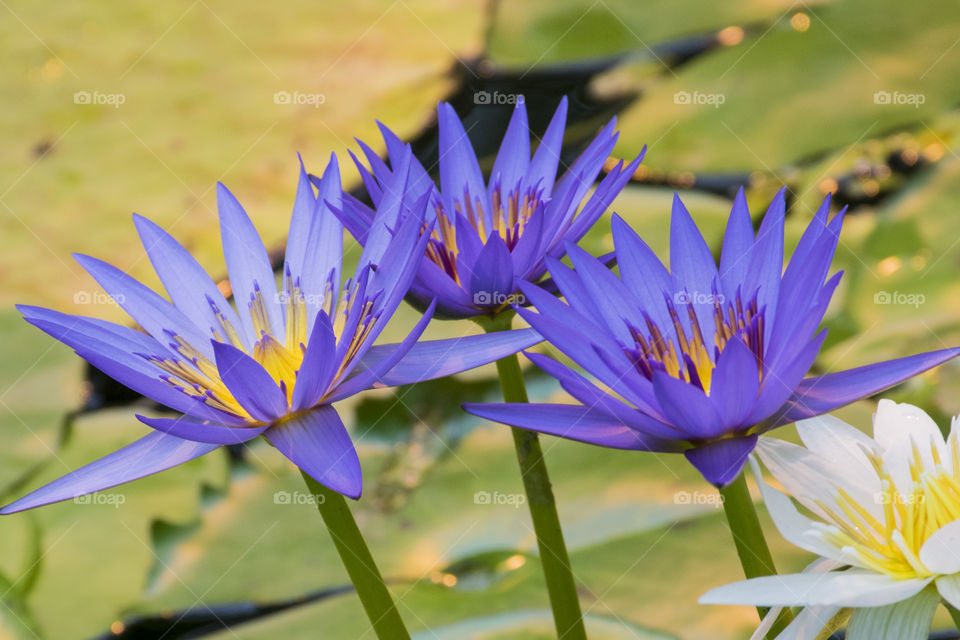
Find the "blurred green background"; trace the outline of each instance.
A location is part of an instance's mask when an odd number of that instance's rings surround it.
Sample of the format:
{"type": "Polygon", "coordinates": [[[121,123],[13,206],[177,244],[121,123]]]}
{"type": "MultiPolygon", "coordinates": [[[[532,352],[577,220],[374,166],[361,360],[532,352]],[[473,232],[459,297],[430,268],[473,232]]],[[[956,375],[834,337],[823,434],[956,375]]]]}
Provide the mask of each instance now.
{"type": "MultiPolygon", "coordinates": [[[[47,4],[0,0],[0,134],[4,143],[0,161],[0,495],[7,500],[139,437],[144,432],[128,406],[85,413],[75,420],[72,438],[61,437],[63,420],[89,397],[81,361],[19,319],[11,305],[19,301],[121,321],[123,315],[69,257],[72,251],[94,254],[157,286],[128,216],[135,210],[168,228],[215,274],[222,274],[213,186],[222,179],[243,202],[271,247],[282,247],[295,185],[297,150],[318,174],[331,151],[340,155],[346,188],[358,182],[346,154],[355,136],[375,144],[377,119],[425,148],[437,100],[452,98],[463,115],[499,89],[544,96],[541,111],[570,88],[575,139],[591,134],[614,111],[623,131],[614,155],[629,158],[648,145],[644,167],[614,205],[665,257],[671,192],[678,189],[712,246],[718,249],[732,185],[745,181],[755,218],[781,185],[789,186],[788,247],[793,245],[825,192],[839,190],[838,202],[851,204],[835,265],[847,272],[828,317],[830,339],[816,369],[826,371],[960,343],[960,159],[954,151],[960,127],[960,6],[953,0],[836,0],[827,2],[666,0],[534,0],[518,3],[471,0],[357,0],[351,3],[214,1],[47,4]]],[[[61,504],[0,520],[0,638],[181,638],[372,638],[356,597],[336,591],[348,581],[313,506],[296,503],[303,494],[296,471],[268,446],[254,445],[241,460],[224,451],[110,492],[113,504],[61,504]]],[[[362,455],[366,490],[355,510],[411,628],[422,638],[550,638],[551,625],[527,512],[510,504],[477,504],[475,493],[521,493],[507,428],[481,424],[456,409],[461,400],[498,398],[490,368],[444,382],[374,393],[343,408],[362,455]]],[[[592,638],[748,638],[756,620],[750,608],[698,606],[696,597],[711,587],[740,578],[739,567],[714,494],[681,458],[615,452],[546,438],[545,447],[592,638]]],[[[960,366],[950,363],[887,394],[920,404],[943,422],[960,411],[960,366]]],[[[769,530],[780,568],[796,571],[810,560],[769,530]]],[[[583,243],[593,252],[613,249],[606,217],[583,243]]],[[[873,401],[863,401],[839,414],[868,429],[873,401]]],[[[530,372],[533,396],[561,397],[553,383],[530,372]]],[[[434,323],[431,335],[460,335],[469,325],[434,323]]],[[[406,307],[393,322],[394,337],[417,317],[406,307]]]]}

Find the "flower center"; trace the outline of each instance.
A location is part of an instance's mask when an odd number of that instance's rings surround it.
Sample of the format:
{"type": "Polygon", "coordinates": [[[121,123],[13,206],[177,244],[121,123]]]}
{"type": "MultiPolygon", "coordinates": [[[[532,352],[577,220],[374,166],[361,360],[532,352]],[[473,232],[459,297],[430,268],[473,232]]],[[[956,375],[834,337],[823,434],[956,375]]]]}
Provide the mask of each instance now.
{"type": "Polygon", "coordinates": [[[689,330],[683,323],[676,304],[670,299],[665,300],[671,321],[667,332],[663,331],[649,315],[644,313],[646,331],[628,324],[634,344],[623,348],[625,352],[642,375],[651,380],[655,371],[662,371],[674,377],[694,385],[709,394],[716,362],[726,345],[738,335],[757,359],[758,376],[762,376],[764,319],[762,311],[758,311],[756,296],[746,306],[739,296],[725,305],[723,296],[715,293],[701,302],[713,304],[714,336],[713,358],[704,340],[694,306],[691,294],[680,293],[678,303],[684,305],[689,322],[689,330]]]}
{"type": "Polygon", "coordinates": [[[910,464],[911,483],[909,489],[902,491],[896,487],[887,467],[874,452],[865,452],[876,470],[881,481],[881,491],[873,497],[883,508],[882,522],[840,487],[832,504],[817,503],[829,517],[831,524],[819,525],[817,533],[827,542],[855,555],[862,564],[874,570],[898,579],[923,578],[934,574],[919,561],[919,551],[930,536],[942,527],[960,518],[960,450],[957,437],[951,433],[948,443],[952,460],[949,468],[941,461],[939,449],[931,442],[933,467],[926,466],[916,442],[912,445],[913,458],[910,464]]]}
{"type": "MultiPolygon", "coordinates": [[[[212,300],[208,300],[221,326],[210,329],[213,340],[231,345],[247,353],[262,366],[286,395],[288,403],[292,401],[293,391],[307,348],[307,304],[299,284],[288,272],[285,277],[286,289],[280,296],[285,318],[285,335],[282,341],[273,335],[262,291],[256,286],[247,308],[258,338],[250,351],[246,348],[235,327],[212,300]]],[[[216,409],[248,419],[253,419],[223,383],[216,364],[180,336],[170,332],[171,346],[183,359],[150,355],[144,357],[167,373],[162,377],[168,384],[216,409]]],[[[352,330],[351,338],[331,385],[338,381],[373,328],[379,316],[372,312],[376,296],[359,301],[358,296],[360,285],[348,280],[334,309],[333,283],[328,281],[321,309],[333,320],[333,331],[338,342],[348,329],[352,330]]]]}
{"type": "Polygon", "coordinates": [[[480,199],[471,200],[468,193],[454,203],[455,210],[452,217],[438,197],[433,204],[437,220],[426,250],[426,257],[436,264],[460,285],[461,283],[457,265],[458,250],[457,241],[457,221],[467,222],[469,226],[461,224],[459,228],[477,234],[481,244],[485,244],[491,231],[496,231],[511,252],[515,248],[531,218],[542,203],[542,190],[533,187],[529,188],[521,195],[520,184],[505,194],[499,185],[493,189],[491,196],[490,229],[480,199]]]}

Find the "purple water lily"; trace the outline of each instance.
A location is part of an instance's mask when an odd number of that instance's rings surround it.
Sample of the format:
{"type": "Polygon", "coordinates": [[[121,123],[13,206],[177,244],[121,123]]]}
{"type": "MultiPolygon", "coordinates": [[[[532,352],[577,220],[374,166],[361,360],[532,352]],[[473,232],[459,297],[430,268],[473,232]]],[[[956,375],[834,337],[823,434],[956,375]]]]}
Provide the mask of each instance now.
{"type": "Polygon", "coordinates": [[[170,301],[111,265],[91,257],[76,255],[79,262],[142,328],[143,332],[104,321],[31,306],[19,306],[27,321],[71,347],[95,367],[139,393],[184,415],[174,418],[136,417],[155,431],[128,446],[56,480],[0,510],[6,514],[86,494],[159,472],[203,455],[223,445],[243,443],[261,435],[300,468],[326,487],[355,499],[361,494],[362,478],[358,455],[333,403],[371,387],[400,385],[453,374],[500,358],[542,340],[531,330],[417,343],[433,313],[434,304],[400,344],[373,345],[402,300],[424,254],[429,237],[419,220],[411,219],[394,228],[374,227],[354,275],[341,284],[343,229],[329,208],[342,202],[337,160],[333,156],[315,192],[302,166],[293,212],[281,286],[277,285],[265,247],[242,206],[222,184],[217,191],[223,249],[237,308],[232,306],[194,258],[160,227],[140,216],[133,218],[141,239],[170,301]]]}
{"type": "Polygon", "coordinates": [[[842,273],[827,277],[839,237],[844,211],[830,218],[827,197],[803,235],[788,265],[783,269],[785,204],[782,190],[772,202],[755,237],[742,189],[736,198],[727,226],[718,269],[705,241],[679,198],[674,199],[671,227],[669,271],[624,220],[615,215],[612,226],[620,278],[578,247],[568,247],[574,269],[548,257],[548,267],[567,303],[533,285],[520,285],[540,313],[521,308],[520,314],[554,346],[596,378],[600,385],[553,359],[533,353],[527,357],[552,376],[581,404],[466,404],[465,410],[487,419],[602,446],[650,451],[682,452],[710,483],[723,487],[737,477],[761,433],[796,420],[818,415],[882,390],[960,354],[957,348],[920,354],[820,376],[806,377],[827,333],[818,328],[842,273]]]}
{"type": "Polygon", "coordinates": [[[627,166],[621,161],[599,184],[591,197],[580,207],[616,143],[615,119],[610,121],[569,168],[557,179],[567,108],[564,97],[531,158],[527,112],[521,100],[515,108],[492,169],[489,182],[485,182],[465,128],[451,106],[443,102],[438,108],[440,189],[434,183],[423,166],[409,153],[408,146],[385,126],[379,125],[388,151],[389,166],[363,142],[359,142],[370,168],[353,156],[376,210],[346,194],[339,214],[347,228],[362,245],[367,243],[371,228],[383,217],[396,224],[413,217],[434,225],[426,247],[426,259],[421,264],[410,290],[410,301],[422,308],[436,298],[438,316],[456,318],[493,314],[517,301],[518,285],[524,281],[535,281],[546,272],[545,257],[563,258],[567,243],[577,242],[599,218],[635,172],[643,153],[627,166]]]}

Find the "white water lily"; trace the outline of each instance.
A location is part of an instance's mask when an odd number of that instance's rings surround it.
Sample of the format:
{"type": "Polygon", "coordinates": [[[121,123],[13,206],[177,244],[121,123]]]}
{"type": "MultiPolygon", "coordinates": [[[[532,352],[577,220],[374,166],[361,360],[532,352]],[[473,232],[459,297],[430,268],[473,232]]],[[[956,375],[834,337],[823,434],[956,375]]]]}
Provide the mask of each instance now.
{"type": "Polygon", "coordinates": [[[757,578],[719,587],[701,597],[702,604],[735,604],[771,607],[798,606],[804,609],[777,640],[812,640],[840,609],[852,609],[847,640],[920,640],[928,637],[931,620],[941,599],[960,609],[960,421],[954,418],[946,441],[934,421],[918,407],[881,400],[874,418],[874,440],[836,417],[824,416],[798,422],[798,430],[805,447],[766,437],[761,437],[756,452],[788,496],[765,483],[756,460],[751,461],[768,510],[779,531],[790,543],[823,557],[832,570],[817,571],[757,578]],[[807,511],[802,514],[790,497],[807,511]]]}

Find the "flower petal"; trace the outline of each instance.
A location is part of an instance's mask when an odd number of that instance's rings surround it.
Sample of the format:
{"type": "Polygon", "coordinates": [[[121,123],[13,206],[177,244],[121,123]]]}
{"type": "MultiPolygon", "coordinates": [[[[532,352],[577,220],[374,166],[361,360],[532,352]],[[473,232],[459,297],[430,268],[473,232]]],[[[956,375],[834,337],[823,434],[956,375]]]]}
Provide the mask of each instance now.
{"type": "Polygon", "coordinates": [[[519,182],[530,163],[530,134],[525,106],[523,102],[518,100],[516,104],[491,172],[490,187],[498,185],[505,196],[519,186],[519,182]]]}
{"type": "Polygon", "coordinates": [[[956,520],[938,529],[925,541],[920,550],[918,556],[923,565],[933,572],[939,574],[955,574],[960,572],[960,520],[956,520]]]}
{"type": "MultiPolygon", "coordinates": [[[[818,527],[815,521],[801,514],[789,497],[784,493],[773,488],[764,478],[754,455],[750,460],[754,475],[765,505],[777,529],[786,540],[794,545],[823,557],[849,564],[851,559],[840,549],[827,544],[817,535],[808,535],[818,527]]],[[[766,439],[761,437],[761,442],[766,439]]]]}
{"type": "Polygon", "coordinates": [[[453,202],[463,202],[466,198],[477,214],[482,214],[488,229],[492,228],[492,218],[485,185],[475,152],[472,146],[468,135],[452,106],[447,103],[441,103],[438,107],[439,158],[441,191],[449,211],[457,210],[453,202]],[[476,212],[478,199],[483,212],[476,212]]]}
{"type": "Polygon", "coordinates": [[[882,458],[897,486],[903,494],[910,492],[913,482],[910,470],[915,447],[925,468],[931,469],[935,467],[932,449],[936,447],[940,460],[945,460],[949,455],[941,432],[934,421],[921,408],[905,403],[897,403],[887,399],[880,399],[874,418],[874,439],[882,450],[882,458]]]}
{"type": "Polygon", "coordinates": [[[256,420],[269,423],[283,416],[288,410],[286,396],[271,376],[258,362],[242,351],[225,343],[213,342],[218,372],[222,381],[242,407],[256,420]]]}
{"type": "Polygon", "coordinates": [[[712,378],[710,396],[726,424],[741,424],[747,417],[757,402],[760,382],[757,358],[740,337],[736,336],[726,344],[718,359],[712,378]]]}
{"type": "Polygon", "coordinates": [[[737,478],[757,442],[757,434],[742,437],[726,438],[708,443],[685,451],[685,456],[692,465],[698,469],[707,481],[716,486],[722,488],[737,478]]]}
{"type": "Polygon", "coordinates": [[[313,326],[297,376],[291,400],[291,408],[295,411],[301,411],[310,407],[320,401],[330,384],[339,362],[336,357],[336,337],[329,317],[325,313],[320,312],[313,326]]]}
{"type": "Polygon", "coordinates": [[[716,588],[703,595],[698,601],[702,604],[716,604],[770,606],[828,606],[851,607],[879,607],[910,598],[920,592],[932,579],[910,579],[900,580],[881,574],[852,569],[851,570],[818,574],[809,573],[768,576],[750,579],[716,588]]]}
{"type": "Polygon", "coordinates": [[[567,97],[563,96],[533,156],[526,174],[522,187],[524,191],[533,187],[543,188],[544,193],[552,193],[560,160],[568,105],[567,97]]]}
{"type": "MultiPolygon", "coordinates": [[[[712,297],[718,274],[716,263],[702,235],[678,195],[674,194],[670,232],[670,271],[676,280],[678,289],[689,293],[694,300],[704,300],[693,305],[701,328],[710,328],[714,326],[712,297]]],[[[713,348],[713,331],[702,331],[709,350],[713,348]]]]}
{"type": "Polygon", "coordinates": [[[703,391],[689,383],[680,380],[661,371],[654,371],[653,388],[659,405],[670,422],[685,432],[690,439],[704,439],[713,438],[723,434],[725,426],[713,405],[703,391]]]}
{"type": "Polygon", "coordinates": [[[510,425],[577,441],[611,448],[648,451],[676,451],[680,448],[677,444],[638,432],[623,425],[614,417],[606,413],[580,405],[555,404],[499,403],[484,404],[476,403],[463,403],[463,409],[476,416],[510,425]]]}
{"type": "Polygon", "coordinates": [[[157,432],[153,432],[137,441],[96,461],[78,469],[36,490],[1,509],[0,514],[9,514],[68,499],[109,488],[165,470],[206,454],[220,445],[194,442],[157,432]]]}
{"type": "Polygon", "coordinates": [[[350,498],[358,499],[362,492],[362,474],[358,456],[348,433],[335,409],[328,405],[322,405],[271,428],[264,433],[268,441],[303,471],[325,486],[350,498]]]}
{"type": "Polygon", "coordinates": [[[856,400],[867,397],[960,355],[960,347],[924,353],[864,366],[849,370],[806,379],[799,384],[786,412],[776,424],[786,424],[827,412],[856,400]]]}
{"type": "MultiPolygon", "coordinates": [[[[379,377],[379,383],[385,386],[396,386],[449,376],[495,361],[542,342],[543,338],[534,329],[520,329],[487,334],[418,342],[388,371],[379,377]]],[[[400,345],[395,344],[373,346],[362,359],[362,369],[373,369],[394,353],[400,345]]]]}
{"type": "Polygon", "coordinates": [[[269,426],[238,428],[233,428],[222,425],[200,422],[190,416],[183,416],[176,418],[152,418],[136,414],[136,418],[141,422],[160,432],[186,440],[195,442],[222,445],[240,444],[249,441],[261,434],[269,426]]]}
{"type": "Polygon", "coordinates": [[[268,254],[256,229],[241,205],[233,195],[221,182],[217,184],[217,195],[222,245],[230,281],[241,322],[251,343],[255,342],[261,337],[255,329],[249,308],[257,296],[262,296],[271,329],[274,336],[284,336],[285,329],[274,276],[268,254]]]}
{"type": "Polygon", "coordinates": [[[945,575],[937,578],[935,582],[937,589],[942,597],[951,605],[956,608],[960,608],[960,575],[945,575]]]}
{"type": "Polygon", "coordinates": [[[737,294],[737,290],[746,277],[751,252],[755,239],[751,218],[745,198],[744,189],[740,187],[736,196],[727,224],[722,247],[720,260],[719,275],[725,294],[732,299],[737,294]]]}
{"type": "Polygon", "coordinates": [[[474,295],[474,301],[482,306],[500,307],[515,292],[515,286],[513,266],[511,254],[498,232],[492,231],[473,265],[470,281],[470,288],[474,295]]]}
{"type": "Polygon", "coordinates": [[[922,591],[913,597],[884,606],[872,606],[858,609],[854,611],[847,629],[846,640],[928,640],[932,620],[940,599],[935,588],[922,591]]]}
{"type": "Polygon", "coordinates": [[[188,317],[162,297],[138,281],[111,265],[98,259],[80,254],[73,254],[76,260],[131,317],[140,326],[161,343],[168,343],[171,332],[181,337],[208,357],[213,355],[208,342],[209,336],[199,329],[188,317]]]}
{"type": "Polygon", "coordinates": [[[221,322],[217,315],[217,311],[239,331],[242,326],[237,314],[207,273],[186,249],[170,235],[151,221],[139,215],[134,215],[134,223],[152,264],[173,303],[198,327],[210,333],[214,330],[222,333],[221,322]]]}

